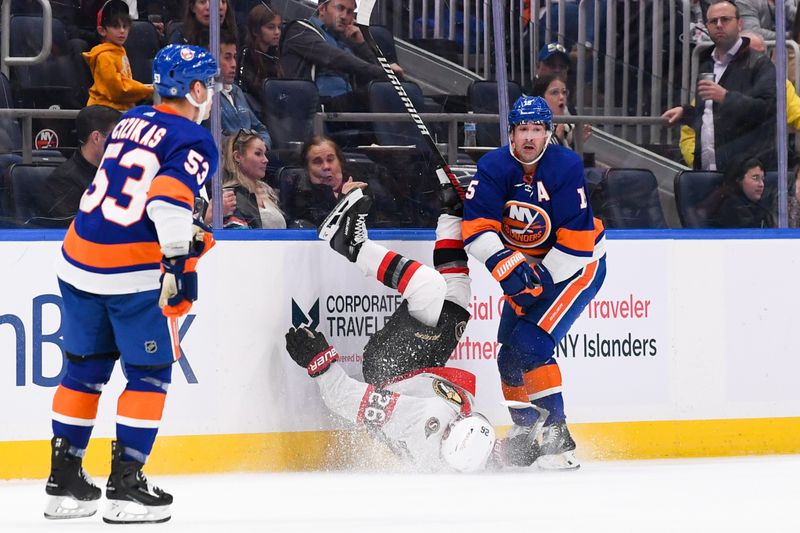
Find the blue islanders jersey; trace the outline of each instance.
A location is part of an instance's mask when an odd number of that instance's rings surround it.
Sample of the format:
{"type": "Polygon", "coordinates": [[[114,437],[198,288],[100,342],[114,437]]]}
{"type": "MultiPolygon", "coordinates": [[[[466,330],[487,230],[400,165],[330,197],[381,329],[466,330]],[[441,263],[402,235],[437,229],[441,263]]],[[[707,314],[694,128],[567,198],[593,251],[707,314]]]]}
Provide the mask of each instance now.
{"type": "Polygon", "coordinates": [[[486,232],[497,233],[505,247],[522,252],[533,262],[542,261],[556,283],[565,280],[592,261],[606,254],[603,222],[594,217],[586,192],[582,159],[574,152],[561,146],[549,145],[538,163],[534,176],[526,176],[520,163],[511,156],[508,146],[502,146],[488,153],[479,160],[477,172],[468,189],[464,205],[463,236],[467,246],[486,232]]]}
{"type": "Polygon", "coordinates": [[[212,137],[206,129],[179,115],[167,105],[155,106],[139,106],[125,113],[107,138],[104,154],[94,179],[82,197],[77,215],[66,234],[57,268],[59,278],[81,290],[97,294],[125,294],[158,288],[162,255],[155,226],[145,210],[151,202],[165,202],[192,212],[195,198],[206,181],[217,170],[218,152],[212,137]]]}

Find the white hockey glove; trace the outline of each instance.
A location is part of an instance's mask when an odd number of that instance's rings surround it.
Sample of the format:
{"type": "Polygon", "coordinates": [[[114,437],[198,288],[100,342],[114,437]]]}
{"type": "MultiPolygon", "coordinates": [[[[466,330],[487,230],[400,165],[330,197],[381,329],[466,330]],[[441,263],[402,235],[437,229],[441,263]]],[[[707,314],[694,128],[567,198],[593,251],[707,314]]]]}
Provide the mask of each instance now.
{"type": "Polygon", "coordinates": [[[197,276],[196,269],[197,261],[216,244],[211,230],[201,222],[194,220],[193,224],[193,239],[190,245],[188,254],[170,258],[162,257],[161,268],[162,274],[160,279],[161,285],[161,291],[158,302],[163,314],[168,317],[177,318],[185,315],[190,311],[192,304],[197,298],[197,276]]]}

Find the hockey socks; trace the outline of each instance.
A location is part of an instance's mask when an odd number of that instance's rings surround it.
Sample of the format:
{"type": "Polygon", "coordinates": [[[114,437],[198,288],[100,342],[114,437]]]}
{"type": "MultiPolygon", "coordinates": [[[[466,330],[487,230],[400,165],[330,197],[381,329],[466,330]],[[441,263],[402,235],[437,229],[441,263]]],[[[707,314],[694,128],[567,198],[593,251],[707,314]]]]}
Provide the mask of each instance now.
{"type": "Polygon", "coordinates": [[[118,400],[116,429],[118,444],[121,448],[123,459],[137,461],[142,464],[146,462],[154,443],[162,416],[168,386],[171,380],[171,366],[156,369],[127,365],[125,369],[128,384],[118,400]]]}
{"type": "Polygon", "coordinates": [[[66,372],[54,395],[52,409],[52,424],[54,437],[64,437],[70,444],[67,453],[77,457],[83,457],[92,432],[103,387],[109,380],[115,363],[114,358],[101,358],[81,359],[70,357],[67,361],[66,372]]]}

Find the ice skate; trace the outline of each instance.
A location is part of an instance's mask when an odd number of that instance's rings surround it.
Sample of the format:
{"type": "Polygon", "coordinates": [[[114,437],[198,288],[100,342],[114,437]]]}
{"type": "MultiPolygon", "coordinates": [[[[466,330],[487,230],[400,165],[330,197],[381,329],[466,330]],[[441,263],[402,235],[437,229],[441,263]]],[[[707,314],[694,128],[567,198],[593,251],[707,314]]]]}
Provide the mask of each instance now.
{"type": "Polygon", "coordinates": [[[320,226],[318,232],[319,238],[330,243],[331,248],[344,256],[350,261],[355,262],[363,242],[367,239],[366,218],[370,208],[372,200],[359,189],[353,189],[336,205],[320,226]]]}
{"type": "Polygon", "coordinates": [[[576,444],[570,434],[569,430],[565,421],[561,421],[544,427],[542,431],[542,440],[540,446],[540,455],[536,461],[536,465],[540,468],[546,470],[572,470],[577,469],[581,466],[575,456],[576,444]]]}
{"type": "Polygon", "coordinates": [[[118,524],[143,523],[158,523],[168,521],[171,517],[171,511],[170,506],[173,500],[172,496],[148,482],[142,470],[143,464],[137,461],[122,460],[122,447],[116,442],[112,442],[112,469],[106,488],[106,496],[109,501],[102,519],[107,523],[118,524]]]}
{"type": "Polygon", "coordinates": [[[46,486],[46,493],[51,496],[44,512],[45,519],[57,519],[80,518],[95,515],[101,492],[82,467],[82,458],[69,454],[70,442],[64,437],[54,437],[51,441],[51,471],[46,486]]]}

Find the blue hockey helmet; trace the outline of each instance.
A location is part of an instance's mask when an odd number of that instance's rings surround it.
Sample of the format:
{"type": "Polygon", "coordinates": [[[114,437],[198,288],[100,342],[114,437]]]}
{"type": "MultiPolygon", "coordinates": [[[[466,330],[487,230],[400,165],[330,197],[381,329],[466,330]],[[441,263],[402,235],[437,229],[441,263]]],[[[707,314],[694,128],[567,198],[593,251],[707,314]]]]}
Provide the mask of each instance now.
{"type": "Polygon", "coordinates": [[[537,96],[521,96],[514,104],[508,115],[508,124],[510,129],[519,124],[524,123],[536,123],[543,124],[548,130],[552,130],[552,112],[544,98],[537,96]]]}
{"type": "Polygon", "coordinates": [[[210,87],[213,83],[213,79],[218,73],[219,69],[216,61],[209,51],[200,46],[171,44],[161,49],[157,54],[153,63],[153,78],[154,86],[159,95],[169,98],[180,98],[189,93],[192,82],[198,80],[210,87]]]}

